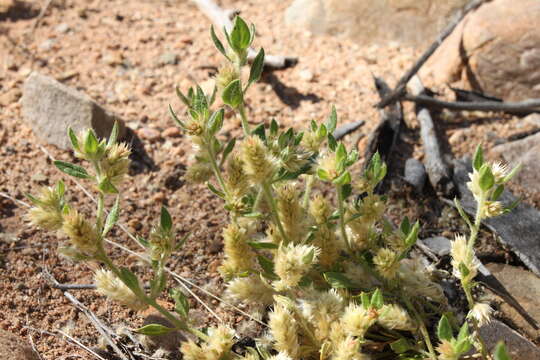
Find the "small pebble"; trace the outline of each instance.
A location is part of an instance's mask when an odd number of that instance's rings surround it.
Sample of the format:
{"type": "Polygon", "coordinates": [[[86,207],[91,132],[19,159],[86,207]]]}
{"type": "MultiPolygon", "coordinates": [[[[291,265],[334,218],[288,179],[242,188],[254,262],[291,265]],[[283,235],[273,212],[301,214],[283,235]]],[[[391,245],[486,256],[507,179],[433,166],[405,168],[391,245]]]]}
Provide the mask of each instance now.
{"type": "Polygon", "coordinates": [[[137,135],[142,139],[148,140],[151,141],[155,141],[161,138],[161,134],[158,130],[151,128],[146,127],[142,128],[137,131],[137,135]]]}
{"type": "Polygon", "coordinates": [[[181,134],[180,130],[176,127],[172,127],[165,129],[161,134],[161,136],[164,138],[176,138],[180,136],[181,134]]]}
{"type": "Polygon", "coordinates": [[[299,77],[303,80],[309,82],[313,81],[314,79],[314,74],[308,69],[306,69],[299,72],[299,77]]]}
{"type": "Polygon", "coordinates": [[[69,25],[66,23],[60,23],[55,29],[56,32],[62,34],[63,34],[67,33],[70,29],[69,25]]]}

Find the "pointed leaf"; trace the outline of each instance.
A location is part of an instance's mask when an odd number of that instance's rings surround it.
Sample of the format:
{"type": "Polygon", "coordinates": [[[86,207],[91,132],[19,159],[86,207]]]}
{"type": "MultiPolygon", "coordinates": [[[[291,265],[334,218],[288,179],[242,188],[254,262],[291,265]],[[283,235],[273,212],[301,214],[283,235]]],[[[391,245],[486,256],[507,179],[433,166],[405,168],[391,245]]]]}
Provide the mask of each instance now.
{"type": "Polygon", "coordinates": [[[326,126],[329,133],[332,134],[335,130],[337,126],[337,112],[335,107],[333,104],[331,111],[331,113],[328,119],[327,124],[326,126]]]}
{"type": "Polygon", "coordinates": [[[174,328],[169,328],[159,324],[149,324],[135,330],[135,332],[143,335],[152,336],[167,334],[168,333],[175,330],[174,328]]]}
{"type": "Polygon", "coordinates": [[[440,341],[441,340],[445,340],[449,341],[453,338],[453,334],[451,326],[449,321],[445,314],[443,315],[440,320],[438,324],[437,331],[437,335],[440,341]]]}
{"type": "Polygon", "coordinates": [[[91,177],[84,168],[81,167],[74,164],[69,163],[58,160],[56,160],[55,162],[54,160],[54,165],[61,171],[71,176],[84,179],[87,179],[91,177]]]}
{"type": "Polygon", "coordinates": [[[255,82],[257,82],[260,78],[262,74],[264,66],[264,61],[265,53],[263,48],[261,48],[259,52],[256,57],[255,57],[251,66],[248,84],[248,86],[255,82]]]}
{"type": "Polygon", "coordinates": [[[111,230],[118,220],[119,216],[119,201],[120,197],[118,196],[113,206],[106,219],[103,231],[102,236],[105,237],[107,233],[111,230]]]}
{"type": "Polygon", "coordinates": [[[211,27],[211,37],[214,44],[220,53],[224,55],[230,62],[230,58],[227,55],[226,51],[223,44],[216,35],[215,32],[213,25],[211,27]]]}
{"type": "Polygon", "coordinates": [[[229,83],[229,85],[223,90],[222,97],[223,102],[233,108],[237,108],[243,101],[243,94],[240,82],[240,79],[236,79],[229,83]]]}
{"type": "Polygon", "coordinates": [[[73,149],[79,151],[79,144],[78,139],[71,127],[68,130],[68,135],[70,139],[73,149]]]}
{"type": "Polygon", "coordinates": [[[119,124],[117,120],[115,121],[110,134],[108,140],[107,144],[110,146],[116,143],[118,139],[119,131],[119,124]]]}
{"type": "Polygon", "coordinates": [[[160,228],[167,232],[171,231],[172,227],[172,220],[171,216],[169,212],[165,206],[162,206],[161,208],[160,223],[160,228]]]}
{"type": "Polygon", "coordinates": [[[339,288],[346,289],[351,289],[355,288],[355,286],[351,281],[350,279],[346,277],[343,273],[335,272],[326,272],[322,275],[328,283],[332,288],[341,289],[339,288]]]}
{"type": "Polygon", "coordinates": [[[475,152],[473,160],[473,168],[478,172],[484,163],[483,154],[483,150],[481,146],[482,145],[478,145],[475,152]]]}

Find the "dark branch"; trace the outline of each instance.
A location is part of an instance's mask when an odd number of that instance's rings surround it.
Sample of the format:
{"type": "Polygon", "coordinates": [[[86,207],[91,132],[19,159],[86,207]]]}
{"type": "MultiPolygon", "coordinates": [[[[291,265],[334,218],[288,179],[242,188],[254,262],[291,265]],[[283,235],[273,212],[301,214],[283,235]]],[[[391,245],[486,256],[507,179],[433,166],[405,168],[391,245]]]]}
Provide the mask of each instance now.
{"type": "Polygon", "coordinates": [[[376,105],[378,108],[382,108],[399,100],[405,93],[406,86],[409,81],[420,69],[442,43],[453,31],[456,27],[469,12],[479,7],[485,0],[472,0],[460,11],[455,15],[454,20],[450,22],[431,45],[413,65],[400,79],[392,92],[386,96],[376,105]]]}

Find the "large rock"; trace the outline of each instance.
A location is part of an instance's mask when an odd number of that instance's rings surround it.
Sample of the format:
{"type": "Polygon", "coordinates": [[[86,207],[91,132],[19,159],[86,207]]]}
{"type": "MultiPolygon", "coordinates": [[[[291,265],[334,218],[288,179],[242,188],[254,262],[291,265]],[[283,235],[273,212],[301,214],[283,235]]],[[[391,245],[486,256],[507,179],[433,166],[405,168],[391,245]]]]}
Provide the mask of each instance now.
{"type": "Polygon", "coordinates": [[[504,341],[510,356],[512,360],[525,360],[540,359],[540,349],[530,341],[525,338],[505,324],[497,320],[492,320],[489,324],[485,325],[480,328],[480,334],[484,340],[488,348],[492,351],[499,341],[504,341]]]}
{"type": "MultiPolygon", "coordinates": [[[[521,306],[532,318],[538,322],[540,321],[540,304],[538,300],[540,297],[540,278],[534,274],[530,272],[514,266],[502,264],[486,264],[487,268],[516,300],[521,306]]],[[[502,302],[500,309],[505,318],[509,319],[516,328],[533,340],[540,340],[540,330],[536,329],[530,324],[511,306],[505,302],[502,302]]],[[[535,358],[540,359],[540,357],[530,357],[535,358]]]]}
{"type": "Polygon", "coordinates": [[[522,139],[496,146],[490,151],[495,155],[501,157],[510,164],[516,164],[521,163],[523,167],[520,172],[512,181],[517,183],[522,187],[532,192],[540,193],[540,132],[522,139]]]}
{"type": "Polygon", "coordinates": [[[85,94],[64,85],[52,78],[33,72],[26,81],[23,88],[22,109],[24,118],[32,128],[36,136],[49,143],[64,149],[70,149],[70,143],[66,133],[69,126],[77,133],[91,127],[99,137],[107,137],[110,133],[114,122],[119,120],[120,128],[119,137],[124,136],[126,129],[121,120],[100,106],[85,94]]]}
{"type": "Polygon", "coordinates": [[[437,51],[421,74],[432,74],[437,83],[446,83],[462,80],[464,87],[509,101],[518,101],[523,99],[540,97],[540,33],[537,28],[540,21],[540,2],[536,0],[494,0],[484,4],[477,10],[469,14],[437,51]]]}
{"type": "Polygon", "coordinates": [[[322,33],[348,36],[365,44],[398,41],[411,44],[423,44],[434,39],[437,34],[446,24],[451,15],[466,4],[469,0],[448,0],[444,1],[436,0],[295,0],[286,11],[285,20],[288,25],[296,27],[301,27],[318,34],[322,33]]]}
{"type": "Polygon", "coordinates": [[[26,341],[15,335],[4,330],[0,330],[0,359],[19,360],[39,360],[38,356],[34,353],[32,349],[26,341]]]}

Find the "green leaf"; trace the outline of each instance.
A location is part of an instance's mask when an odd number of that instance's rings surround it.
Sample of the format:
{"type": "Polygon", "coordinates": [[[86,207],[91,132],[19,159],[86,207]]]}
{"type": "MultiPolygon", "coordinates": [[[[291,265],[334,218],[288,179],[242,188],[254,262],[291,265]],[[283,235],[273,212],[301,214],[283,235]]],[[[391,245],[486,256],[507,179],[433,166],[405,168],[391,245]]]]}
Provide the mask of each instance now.
{"type": "Polygon", "coordinates": [[[236,140],[236,138],[232,138],[227,144],[224,149],[222,154],[221,159],[220,166],[223,166],[227,158],[233,150],[235,146],[236,140]]]}
{"type": "Polygon", "coordinates": [[[328,140],[328,146],[331,151],[335,151],[337,146],[337,142],[333,135],[332,136],[332,132],[328,132],[328,136],[327,134],[328,140]]]}
{"type": "MultiPolygon", "coordinates": [[[[191,99],[190,101],[191,96],[189,96],[189,92],[188,95],[189,97],[187,97],[183,94],[178,86],[176,86],[175,91],[176,89],[176,93],[179,99],[189,108],[191,107],[191,99]]],[[[191,88],[190,87],[190,92],[194,91],[191,88]]]]}
{"type": "Polygon", "coordinates": [[[341,185],[341,188],[343,199],[346,199],[351,195],[352,191],[352,187],[349,182],[348,184],[341,185]]]}
{"type": "Polygon", "coordinates": [[[139,295],[143,294],[138,279],[135,274],[134,274],[128,269],[124,267],[120,268],[120,278],[124,283],[134,294],[139,295]]]}
{"type": "Polygon", "coordinates": [[[98,188],[101,191],[105,194],[115,194],[119,193],[118,189],[113,185],[109,179],[110,178],[105,178],[99,183],[98,188]]]}
{"type": "Polygon", "coordinates": [[[219,190],[213,185],[209,182],[206,182],[207,186],[211,192],[212,192],[219,197],[223,199],[225,199],[225,194],[221,191],[219,190]]]}
{"type": "Polygon", "coordinates": [[[172,229],[172,220],[171,216],[169,212],[165,206],[162,206],[161,208],[160,223],[160,228],[166,232],[170,232],[172,229]]]}
{"type": "Polygon", "coordinates": [[[186,128],[184,122],[179,119],[173,109],[171,105],[169,103],[169,112],[171,116],[175,122],[180,128],[184,129],[186,128]]]}
{"type": "Polygon", "coordinates": [[[108,143],[106,143],[110,146],[116,143],[118,139],[119,131],[119,123],[117,120],[115,121],[108,139],[108,143]]]}
{"type": "Polygon", "coordinates": [[[334,105],[332,105],[331,113],[328,119],[326,127],[328,131],[328,133],[332,134],[335,130],[337,126],[337,114],[336,109],[334,105]]]}
{"type": "Polygon", "coordinates": [[[391,343],[390,342],[390,346],[393,351],[398,354],[404,353],[414,348],[405,338],[401,338],[391,343]]]}
{"type": "Polygon", "coordinates": [[[95,135],[93,130],[89,129],[87,132],[87,135],[85,139],[84,148],[84,152],[88,154],[96,154],[98,150],[99,144],[99,143],[95,135]]]}
{"type": "Polygon", "coordinates": [[[216,35],[215,32],[213,25],[211,27],[210,33],[211,31],[211,37],[213,42],[215,46],[221,54],[223,54],[230,62],[230,58],[227,55],[226,51],[223,44],[216,35]]]}
{"type": "Polygon", "coordinates": [[[254,59],[252,64],[251,66],[248,84],[248,87],[253,83],[257,82],[260,78],[262,74],[264,66],[264,61],[265,53],[263,48],[261,48],[259,52],[254,59]]]}
{"type": "Polygon", "coordinates": [[[243,52],[249,47],[251,39],[251,33],[249,28],[245,21],[239,16],[236,16],[230,36],[230,44],[233,49],[237,52],[243,52]]]}
{"type": "Polygon", "coordinates": [[[459,262],[458,268],[463,277],[467,277],[470,273],[470,271],[467,267],[462,261],[460,264],[459,262]]]}
{"type": "Polygon", "coordinates": [[[61,171],[71,176],[84,179],[87,179],[91,177],[84,168],[81,167],[74,164],[69,163],[58,160],[56,160],[55,162],[54,160],[54,165],[61,171]]]}
{"type": "Polygon", "coordinates": [[[328,131],[326,125],[324,124],[322,124],[317,131],[317,138],[318,136],[321,140],[322,139],[328,135],[328,131]]]}
{"type": "Polygon", "coordinates": [[[177,289],[171,289],[170,294],[170,295],[173,299],[175,303],[175,312],[182,316],[183,318],[187,318],[188,316],[189,311],[190,307],[189,302],[187,298],[183,292],[177,289]]]}
{"type": "Polygon", "coordinates": [[[68,130],[68,135],[72,145],[73,149],[79,151],[79,144],[78,139],[71,127],[68,130]]]}
{"type": "Polygon", "coordinates": [[[315,253],[315,250],[313,249],[301,259],[304,264],[311,264],[313,261],[315,253]]]}
{"type": "Polygon", "coordinates": [[[371,300],[368,293],[364,292],[362,292],[361,295],[361,299],[362,307],[365,309],[369,309],[371,300]]]}
{"type": "Polygon", "coordinates": [[[279,246],[277,244],[269,242],[248,242],[248,245],[255,249],[259,250],[272,249],[277,249],[279,246]]]}
{"type": "Polygon", "coordinates": [[[275,119],[272,119],[271,123],[270,124],[270,134],[271,136],[275,136],[278,132],[279,128],[279,125],[275,119]]]}
{"type": "Polygon", "coordinates": [[[370,305],[375,308],[378,309],[382,308],[383,304],[384,306],[384,301],[382,293],[378,287],[373,294],[371,298],[370,305]]]}
{"type": "Polygon", "coordinates": [[[482,166],[484,163],[483,154],[483,150],[481,146],[482,145],[478,145],[475,152],[473,159],[473,168],[478,171],[479,171],[482,166]]]}
{"type": "Polygon", "coordinates": [[[445,340],[450,341],[453,337],[452,328],[448,319],[445,315],[443,315],[440,320],[438,324],[437,331],[437,335],[440,341],[441,340],[445,340]]]}
{"type": "Polygon", "coordinates": [[[401,231],[404,235],[408,235],[411,229],[411,226],[409,220],[407,216],[405,216],[400,225],[400,229],[401,231]]]}
{"type": "Polygon", "coordinates": [[[32,195],[33,194],[28,193],[23,194],[35,205],[38,206],[42,206],[44,205],[43,201],[42,201],[32,195]]]}
{"type": "Polygon", "coordinates": [[[138,242],[146,248],[149,248],[150,245],[148,241],[141,236],[137,235],[136,238],[138,242]]]}
{"type": "Polygon", "coordinates": [[[458,334],[457,341],[460,342],[467,340],[468,340],[469,336],[469,327],[467,322],[465,321],[461,327],[458,334]]]}
{"type": "Polygon", "coordinates": [[[257,135],[264,143],[266,140],[266,136],[264,124],[259,124],[253,131],[252,129],[252,134],[255,135],[257,135]]]}
{"type": "Polygon", "coordinates": [[[472,224],[469,217],[465,212],[459,201],[456,196],[456,198],[454,198],[454,203],[460,215],[469,226],[470,227],[472,227],[472,224]]]}
{"type": "Polygon", "coordinates": [[[338,177],[332,181],[333,184],[342,186],[350,183],[352,179],[349,171],[345,171],[338,177]]]}
{"type": "Polygon", "coordinates": [[[214,135],[221,129],[223,125],[224,113],[224,109],[222,108],[212,114],[208,122],[209,134],[214,135]]]}
{"type": "Polygon", "coordinates": [[[229,85],[223,90],[222,97],[223,102],[228,105],[232,108],[237,108],[243,101],[243,94],[240,82],[240,79],[236,79],[229,83],[229,85]]]}
{"type": "Polygon", "coordinates": [[[169,328],[165,326],[158,324],[149,324],[135,330],[135,332],[143,335],[152,336],[167,334],[168,333],[175,330],[174,328],[169,328]]]}
{"type": "Polygon", "coordinates": [[[340,142],[338,146],[337,147],[335,155],[336,157],[336,163],[338,163],[338,164],[345,161],[347,156],[347,151],[343,143],[340,142]]]}
{"type": "Polygon", "coordinates": [[[411,247],[415,244],[417,240],[420,227],[420,225],[418,221],[413,225],[413,226],[405,240],[405,245],[410,248],[411,247]]]}
{"type": "Polygon", "coordinates": [[[499,185],[498,185],[492,195],[491,200],[494,201],[498,200],[499,198],[502,194],[504,190],[504,186],[505,185],[501,184],[499,185]]]}
{"type": "Polygon", "coordinates": [[[502,182],[503,184],[507,182],[513,178],[521,169],[522,168],[522,164],[519,164],[513,168],[503,179],[502,182]]]}
{"type": "Polygon", "coordinates": [[[343,273],[335,272],[325,272],[323,275],[324,278],[331,287],[337,289],[351,289],[355,288],[355,286],[350,279],[346,277],[343,273]]]}
{"type": "Polygon", "coordinates": [[[321,168],[317,169],[317,177],[321,180],[325,181],[329,181],[331,180],[330,176],[327,171],[321,168]]]}
{"type": "Polygon", "coordinates": [[[106,219],[103,231],[102,236],[105,237],[107,233],[111,230],[118,220],[119,216],[119,203],[120,197],[118,196],[113,206],[106,219]]]}
{"type": "Polygon", "coordinates": [[[491,170],[491,167],[487,164],[483,164],[479,171],[479,184],[480,188],[484,191],[486,191],[490,190],[493,186],[495,182],[495,179],[491,170]]]}
{"type": "Polygon", "coordinates": [[[274,269],[274,265],[273,261],[264,256],[258,254],[257,259],[259,264],[263,270],[264,271],[263,275],[268,278],[274,279],[278,279],[279,277],[275,274],[274,269]]]}
{"type": "Polygon", "coordinates": [[[56,190],[58,197],[61,198],[64,196],[65,192],[65,184],[63,180],[59,180],[57,183],[56,190]]]}
{"type": "Polygon", "coordinates": [[[506,347],[504,343],[503,342],[499,342],[496,346],[493,354],[494,360],[511,360],[511,358],[506,349],[506,347]]]}

